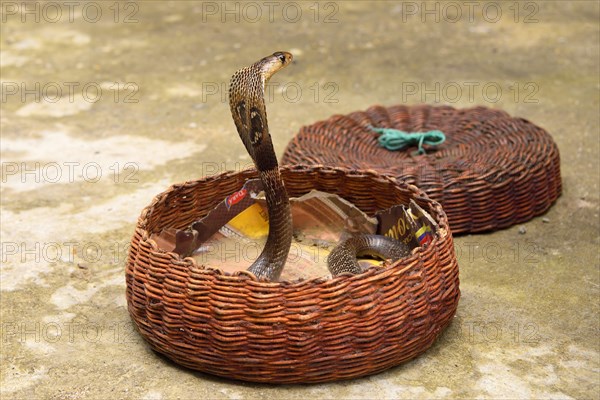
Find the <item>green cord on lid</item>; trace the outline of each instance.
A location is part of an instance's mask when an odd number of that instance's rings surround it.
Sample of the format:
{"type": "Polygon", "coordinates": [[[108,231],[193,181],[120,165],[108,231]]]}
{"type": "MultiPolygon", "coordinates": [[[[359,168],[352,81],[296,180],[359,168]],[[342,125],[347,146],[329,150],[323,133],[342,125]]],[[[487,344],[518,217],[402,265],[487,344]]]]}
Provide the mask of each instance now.
{"type": "Polygon", "coordinates": [[[381,134],[378,140],[380,146],[392,151],[400,150],[411,145],[418,145],[418,149],[417,154],[425,154],[425,150],[423,148],[423,144],[434,146],[442,144],[446,138],[443,132],[439,130],[433,130],[425,132],[414,132],[410,133],[390,128],[381,128],[369,127],[373,131],[381,134]]]}

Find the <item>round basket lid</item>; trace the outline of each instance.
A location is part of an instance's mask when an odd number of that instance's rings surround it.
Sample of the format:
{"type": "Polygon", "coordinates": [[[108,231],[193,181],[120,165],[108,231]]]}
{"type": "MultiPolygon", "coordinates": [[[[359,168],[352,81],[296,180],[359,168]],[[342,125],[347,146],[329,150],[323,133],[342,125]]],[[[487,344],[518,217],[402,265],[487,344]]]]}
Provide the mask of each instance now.
{"type": "Polygon", "coordinates": [[[503,111],[480,107],[457,109],[447,106],[408,106],[399,105],[390,107],[374,106],[366,110],[343,115],[338,115],[302,128],[287,146],[281,164],[316,164],[361,169],[372,169],[420,187],[433,199],[441,203],[448,217],[453,233],[491,231],[526,221],[546,211],[561,193],[560,158],[557,146],[545,130],[524,119],[512,117],[503,111]],[[390,151],[378,144],[379,134],[372,128],[390,128],[408,132],[442,131],[447,139],[439,146],[424,145],[425,154],[417,155],[415,145],[399,151],[390,151]]]}

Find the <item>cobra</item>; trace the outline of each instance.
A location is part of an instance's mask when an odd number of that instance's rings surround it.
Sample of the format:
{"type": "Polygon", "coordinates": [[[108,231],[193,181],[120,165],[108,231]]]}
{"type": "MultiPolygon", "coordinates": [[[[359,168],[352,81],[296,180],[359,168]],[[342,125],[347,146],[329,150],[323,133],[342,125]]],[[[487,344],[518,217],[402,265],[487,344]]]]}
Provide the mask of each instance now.
{"type": "MultiPolygon", "coordinates": [[[[260,255],[248,269],[258,278],[273,280],[279,279],[287,258],[291,246],[293,230],[289,197],[282,179],[268,126],[264,95],[266,86],[270,78],[277,72],[290,64],[293,58],[289,52],[276,52],[251,65],[235,72],[231,79],[229,93],[230,110],[239,135],[257,170],[263,185],[269,217],[269,229],[266,243],[260,255]]],[[[358,263],[357,256],[368,255],[383,259],[395,260],[408,255],[410,251],[403,243],[384,236],[362,234],[351,237],[336,247],[330,254],[327,261],[329,270],[334,277],[344,273],[359,273],[363,270],[358,263]]]]}

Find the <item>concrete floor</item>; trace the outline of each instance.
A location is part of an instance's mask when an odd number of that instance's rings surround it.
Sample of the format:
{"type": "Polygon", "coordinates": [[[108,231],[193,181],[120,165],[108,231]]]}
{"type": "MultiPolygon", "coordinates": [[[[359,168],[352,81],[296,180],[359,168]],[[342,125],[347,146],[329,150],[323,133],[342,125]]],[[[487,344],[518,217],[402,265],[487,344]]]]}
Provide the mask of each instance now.
{"type": "Polygon", "coordinates": [[[123,398],[148,399],[471,398],[600,398],[599,290],[599,2],[429,2],[281,2],[228,3],[216,2],[28,3],[6,1],[2,3],[1,53],[2,79],[2,143],[1,398],[92,399],[123,398]],[[522,225],[493,233],[456,237],[462,295],[455,321],[428,352],[413,361],[377,375],[352,381],[306,386],[273,386],[239,383],[186,370],[152,352],[132,328],[125,302],[124,264],[127,244],[141,209],[170,184],[225,170],[245,167],[250,161],[234,130],[226,100],[226,84],[235,70],[279,49],[293,51],[297,62],[274,78],[268,113],[278,155],[301,125],[375,104],[443,103],[463,108],[478,104],[501,108],[539,124],[552,134],[561,151],[564,194],[546,214],[522,225]]]}

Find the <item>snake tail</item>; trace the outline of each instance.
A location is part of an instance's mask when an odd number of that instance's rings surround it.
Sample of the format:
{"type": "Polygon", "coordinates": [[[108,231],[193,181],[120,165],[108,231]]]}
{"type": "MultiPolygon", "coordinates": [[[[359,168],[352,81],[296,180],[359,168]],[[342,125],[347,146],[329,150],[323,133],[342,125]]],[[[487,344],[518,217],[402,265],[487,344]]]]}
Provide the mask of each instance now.
{"type": "Polygon", "coordinates": [[[410,248],[401,242],[387,236],[368,234],[361,234],[349,238],[342,242],[332,250],[328,257],[327,262],[330,272],[335,276],[345,273],[357,274],[363,271],[357,260],[357,257],[365,256],[369,256],[385,260],[396,260],[410,255],[410,248]]]}

